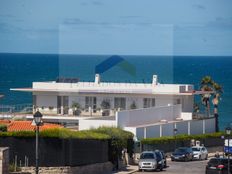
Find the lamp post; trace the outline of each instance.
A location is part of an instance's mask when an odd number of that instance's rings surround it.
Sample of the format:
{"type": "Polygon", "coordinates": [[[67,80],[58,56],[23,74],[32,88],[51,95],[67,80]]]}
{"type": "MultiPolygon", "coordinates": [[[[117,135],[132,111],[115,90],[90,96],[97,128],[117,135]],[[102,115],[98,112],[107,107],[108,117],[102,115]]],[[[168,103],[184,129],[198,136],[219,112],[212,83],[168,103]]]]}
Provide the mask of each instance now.
{"type": "Polygon", "coordinates": [[[42,124],[42,117],[43,115],[38,111],[33,115],[34,119],[34,122],[36,126],[36,174],[40,173],[39,172],[39,158],[38,151],[39,135],[39,126],[43,125],[42,124]]]}
{"type": "Polygon", "coordinates": [[[230,139],[231,129],[232,128],[228,127],[226,129],[226,134],[228,137],[228,174],[230,174],[230,139]]]}
{"type": "Polygon", "coordinates": [[[176,140],[177,130],[178,132],[177,128],[175,128],[173,129],[174,133],[175,143],[175,150],[176,148],[176,144],[177,144],[176,140]]]}

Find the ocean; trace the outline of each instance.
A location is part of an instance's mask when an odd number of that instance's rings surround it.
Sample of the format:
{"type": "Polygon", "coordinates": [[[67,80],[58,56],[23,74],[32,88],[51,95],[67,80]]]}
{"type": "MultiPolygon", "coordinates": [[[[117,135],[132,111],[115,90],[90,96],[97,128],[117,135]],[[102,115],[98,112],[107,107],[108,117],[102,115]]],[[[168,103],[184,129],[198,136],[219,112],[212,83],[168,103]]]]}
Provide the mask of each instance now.
{"type": "MultiPolygon", "coordinates": [[[[195,89],[199,89],[201,78],[207,75],[209,75],[217,82],[223,86],[223,91],[224,91],[219,104],[220,128],[222,129],[230,123],[232,122],[232,80],[231,76],[232,72],[232,57],[214,56],[215,57],[205,56],[121,56],[122,58],[136,70],[136,74],[131,74],[126,71],[126,69],[119,66],[114,66],[107,71],[101,74],[101,80],[108,82],[112,81],[117,82],[137,82],[146,83],[151,82],[153,73],[158,75],[158,81],[161,83],[172,83],[195,84],[195,89]]],[[[0,100],[0,104],[7,105],[23,104],[32,102],[32,97],[30,93],[18,92],[10,91],[9,88],[31,87],[33,81],[50,81],[55,80],[59,77],[77,77],[82,81],[94,81],[95,66],[110,57],[110,55],[69,55],[35,54],[12,54],[0,53],[0,93],[5,96],[0,100]]],[[[199,103],[199,97],[195,99],[199,103]]]]}

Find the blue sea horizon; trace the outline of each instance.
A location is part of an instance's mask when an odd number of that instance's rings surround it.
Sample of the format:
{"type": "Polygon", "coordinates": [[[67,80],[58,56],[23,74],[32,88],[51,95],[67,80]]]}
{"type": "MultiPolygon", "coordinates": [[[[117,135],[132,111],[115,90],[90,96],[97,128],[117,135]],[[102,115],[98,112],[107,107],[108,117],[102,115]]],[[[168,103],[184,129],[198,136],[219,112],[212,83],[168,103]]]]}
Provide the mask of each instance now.
{"type": "MultiPolygon", "coordinates": [[[[232,71],[232,57],[228,56],[133,56],[121,55],[125,60],[135,67],[136,71],[136,75],[131,75],[116,65],[101,75],[102,81],[111,82],[131,82],[150,83],[153,74],[157,74],[159,83],[170,83],[191,84],[195,84],[195,89],[199,89],[201,78],[207,75],[209,75],[217,82],[223,86],[223,94],[219,105],[220,127],[222,129],[232,122],[232,118],[230,116],[232,113],[232,104],[231,100],[232,96],[232,88],[231,90],[232,81],[231,77],[232,71]]],[[[16,92],[8,90],[11,88],[31,87],[33,81],[50,81],[55,80],[59,77],[78,77],[82,81],[94,81],[95,66],[110,56],[111,55],[69,55],[47,54],[16,54],[0,53],[0,94],[4,94],[4,98],[0,100],[0,104],[9,105],[27,103],[32,103],[32,97],[30,93],[16,92]]]]}

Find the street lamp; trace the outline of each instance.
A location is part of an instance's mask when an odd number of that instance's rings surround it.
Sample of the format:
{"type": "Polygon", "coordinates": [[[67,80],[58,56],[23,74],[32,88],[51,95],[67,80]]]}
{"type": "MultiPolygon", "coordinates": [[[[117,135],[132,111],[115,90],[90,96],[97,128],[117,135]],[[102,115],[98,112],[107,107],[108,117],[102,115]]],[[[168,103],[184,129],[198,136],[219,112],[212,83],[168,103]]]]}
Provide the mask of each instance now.
{"type": "Polygon", "coordinates": [[[230,173],[230,140],[231,128],[229,127],[227,127],[225,131],[226,131],[226,135],[228,136],[228,174],[230,173]]]}
{"type": "Polygon", "coordinates": [[[34,122],[36,126],[36,174],[40,173],[39,172],[39,159],[38,150],[39,134],[39,126],[43,125],[42,124],[42,119],[43,115],[38,111],[33,115],[34,119],[34,122]]]}
{"type": "Polygon", "coordinates": [[[176,148],[177,141],[176,143],[176,137],[178,129],[176,128],[173,129],[174,133],[175,143],[175,150],[176,148]]]}

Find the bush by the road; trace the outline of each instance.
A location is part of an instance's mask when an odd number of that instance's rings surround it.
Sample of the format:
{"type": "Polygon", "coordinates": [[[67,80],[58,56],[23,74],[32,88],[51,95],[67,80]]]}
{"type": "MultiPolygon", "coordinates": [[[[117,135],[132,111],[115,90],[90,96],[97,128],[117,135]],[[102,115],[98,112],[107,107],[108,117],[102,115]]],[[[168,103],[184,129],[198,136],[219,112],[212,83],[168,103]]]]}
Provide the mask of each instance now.
{"type": "Polygon", "coordinates": [[[172,136],[168,137],[151,138],[142,139],[141,142],[142,144],[146,144],[150,145],[155,144],[159,144],[164,143],[164,144],[176,141],[185,141],[195,139],[200,140],[210,138],[221,138],[219,137],[224,136],[226,135],[222,132],[218,132],[216,133],[205,134],[197,135],[178,135],[175,137],[172,136]]]}

